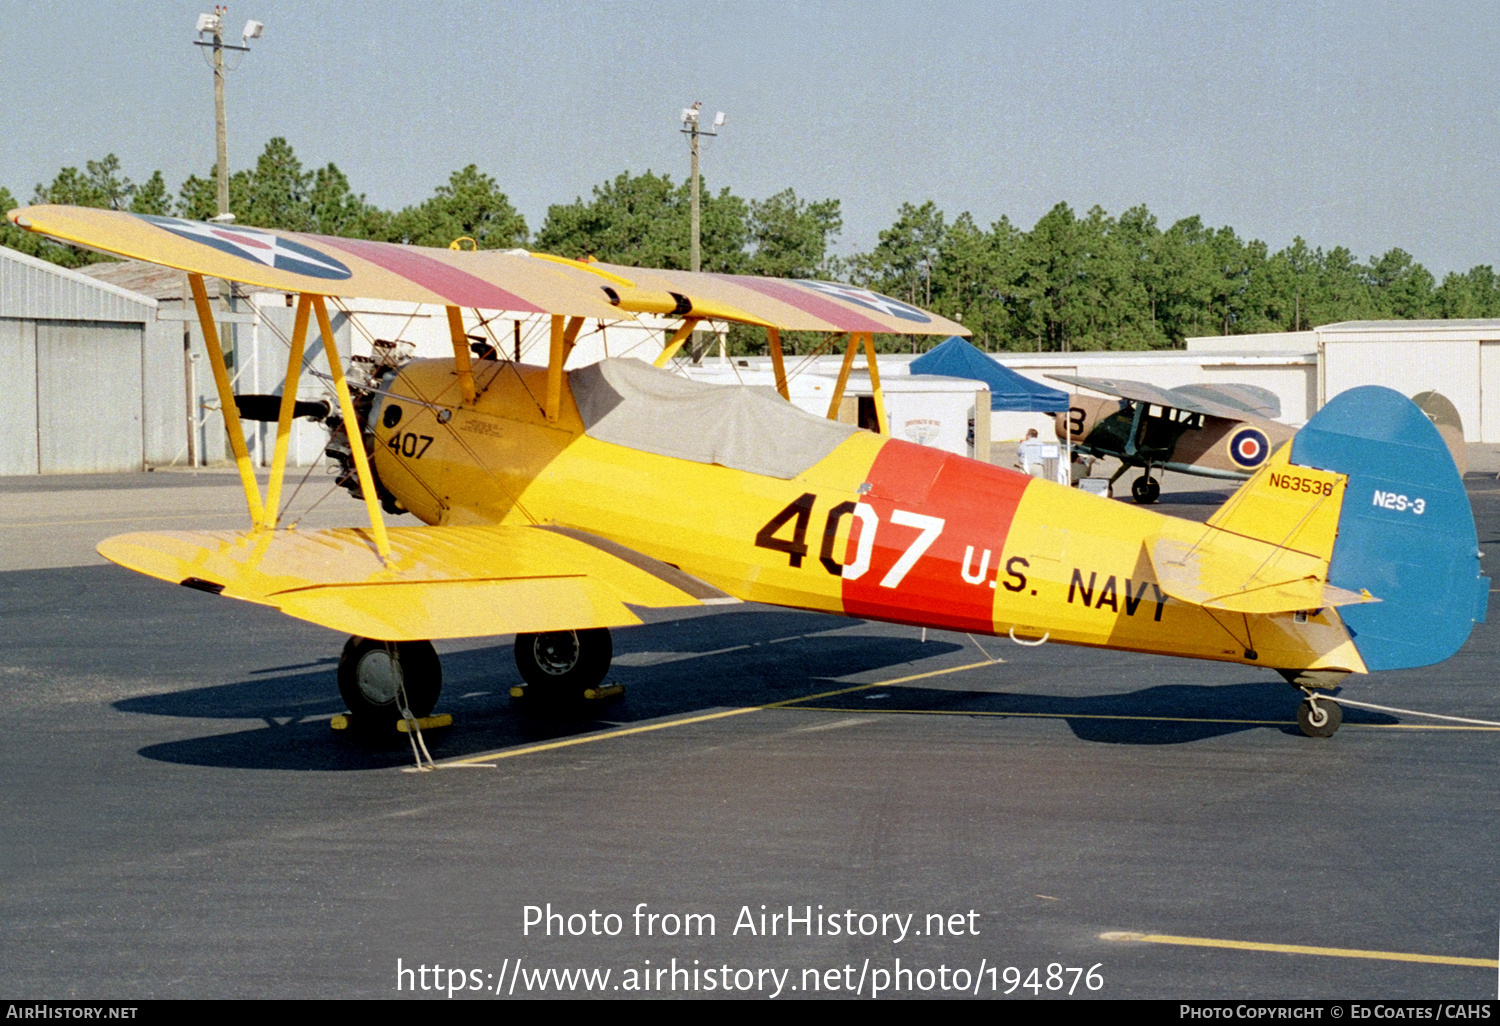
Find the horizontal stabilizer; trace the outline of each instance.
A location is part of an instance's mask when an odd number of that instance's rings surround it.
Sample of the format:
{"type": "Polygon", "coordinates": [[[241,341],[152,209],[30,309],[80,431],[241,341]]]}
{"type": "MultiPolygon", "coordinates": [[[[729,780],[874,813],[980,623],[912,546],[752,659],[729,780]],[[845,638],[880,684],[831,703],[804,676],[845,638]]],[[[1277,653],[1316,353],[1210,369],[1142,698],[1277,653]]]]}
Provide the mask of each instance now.
{"type": "Polygon", "coordinates": [[[1366,592],[1356,592],[1327,584],[1327,561],[1211,529],[1203,539],[1191,545],[1172,538],[1157,538],[1150,546],[1151,563],[1162,591],[1181,601],[1208,608],[1240,613],[1265,615],[1380,601],[1366,592]]]}
{"type": "Polygon", "coordinates": [[[642,621],[630,607],[664,608],[736,602],[732,597],[671,566],[587,533],[558,528],[486,526],[397,528],[390,530],[391,561],[383,565],[365,529],[259,532],[216,531],[139,533],[117,536],[99,543],[100,555],[132,570],[201,590],[271,606],[299,618],[354,635],[393,641],[467,637],[633,625],[642,621]]]}

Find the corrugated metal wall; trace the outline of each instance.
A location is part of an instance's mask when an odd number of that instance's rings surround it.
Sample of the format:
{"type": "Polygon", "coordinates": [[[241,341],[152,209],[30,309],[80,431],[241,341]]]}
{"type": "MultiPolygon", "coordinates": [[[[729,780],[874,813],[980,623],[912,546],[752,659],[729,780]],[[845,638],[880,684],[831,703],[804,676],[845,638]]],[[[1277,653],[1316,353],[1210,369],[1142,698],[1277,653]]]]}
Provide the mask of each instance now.
{"type": "Polygon", "coordinates": [[[38,321],[36,328],[36,388],[38,468],[41,473],[77,473],[122,472],[142,469],[142,325],[55,321],[38,321]]]}
{"type": "Polygon", "coordinates": [[[0,415],[0,474],[112,472],[142,469],[143,454],[145,324],[155,320],[156,301],[8,249],[0,249],[0,363],[7,385],[0,415]]]}
{"type": "Polygon", "coordinates": [[[84,275],[9,249],[0,248],[0,318],[143,323],[154,316],[155,304],[152,300],[94,280],[84,275]]]}
{"type": "Polygon", "coordinates": [[[4,404],[0,404],[0,475],[137,471],[143,466],[143,324],[83,321],[0,319],[0,363],[7,380],[4,404]]]}
{"type": "Polygon", "coordinates": [[[35,322],[16,319],[0,319],[0,363],[10,384],[0,402],[0,475],[37,474],[38,468],[35,380],[35,322]]]}
{"type": "Polygon", "coordinates": [[[182,347],[182,323],[168,321],[151,321],[145,327],[142,361],[143,461],[148,465],[170,465],[174,460],[181,464],[186,458],[187,408],[182,347]]]}

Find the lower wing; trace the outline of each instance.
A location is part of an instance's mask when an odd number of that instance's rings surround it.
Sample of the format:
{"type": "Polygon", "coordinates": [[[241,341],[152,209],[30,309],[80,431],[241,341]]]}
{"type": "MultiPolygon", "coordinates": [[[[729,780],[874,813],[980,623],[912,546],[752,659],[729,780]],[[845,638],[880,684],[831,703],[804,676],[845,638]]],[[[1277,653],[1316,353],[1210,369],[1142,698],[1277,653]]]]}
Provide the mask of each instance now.
{"type": "Polygon", "coordinates": [[[262,532],[215,531],[138,533],[113,537],[98,544],[100,555],[122,566],[173,583],[277,608],[286,614],[350,634],[390,641],[434,639],[633,625],[642,621],[630,607],[661,608],[730,603],[738,600],[669,565],[593,535],[561,528],[485,526],[397,528],[390,531],[391,561],[383,565],[365,529],[262,532]]]}

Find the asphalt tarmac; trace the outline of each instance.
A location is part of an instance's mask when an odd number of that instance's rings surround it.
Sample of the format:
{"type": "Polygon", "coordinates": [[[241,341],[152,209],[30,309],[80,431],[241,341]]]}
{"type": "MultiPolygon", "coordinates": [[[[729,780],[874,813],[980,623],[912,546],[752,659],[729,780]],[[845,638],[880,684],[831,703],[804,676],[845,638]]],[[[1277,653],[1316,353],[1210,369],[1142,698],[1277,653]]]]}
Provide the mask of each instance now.
{"type": "MultiPolygon", "coordinates": [[[[330,728],[340,636],[268,610],[149,580],[93,560],[77,540],[152,525],[138,500],[149,495],[163,515],[234,513],[232,479],[146,481],[147,476],[0,489],[0,561],[29,568],[0,572],[0,687],[7,698],[0,769],[0,998],[441,997],[456,983],[505,999],[556,993],[655,994],[768,997],[905,995],[1082,998],[1494,998],[1500,898],[1500,732],[1350,709],[1334,739],[1303,738],[1292,721],[1298,694],[1267,670],[941,633],[749,605],[617,631],[614,673],[627,695],[581,719],[524,711],[507,696],[517,677],[508,638],[440,644],[453,727],[424,735],[439,770],[415,774],[406,742],[375,749],[330,728]],[[29,554],[36,530],[47,535],[47,566],[29,554]],[[547,976],[547,971],[610,970],[607,978],[547,976]]],[[[1500,721],[1494,671],[1498,615],[1445,665],[1358,679],[1343,693],[1366,702],[1500,721]]],[[[1500,481],[1475,473],[1468,482],[1489,567],[1500,554],[1500,481]]],[[[1192,481],[1164,495],[1162,511],[1201,519],[1225,493],[1192,481]]],[[[356,520],[353,500],[326,512],[356,520]]]]}

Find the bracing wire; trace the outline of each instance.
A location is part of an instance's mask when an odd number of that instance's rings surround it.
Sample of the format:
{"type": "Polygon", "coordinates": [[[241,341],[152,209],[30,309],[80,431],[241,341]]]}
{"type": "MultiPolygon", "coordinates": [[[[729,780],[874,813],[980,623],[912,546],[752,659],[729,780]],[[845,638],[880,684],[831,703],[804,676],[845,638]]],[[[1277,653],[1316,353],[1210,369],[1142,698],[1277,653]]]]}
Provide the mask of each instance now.
{"type": "Polygon", "coordinates": [[[277,517],[273,524],[273,527],[284,520],[287,513],[291,508],[300,491],[310,477],[314,469],[318,466],[317,461],[309,464],[307,470],[304,474],[289,498],[285,502],[281,510],[277,512],[277,517]]]}

